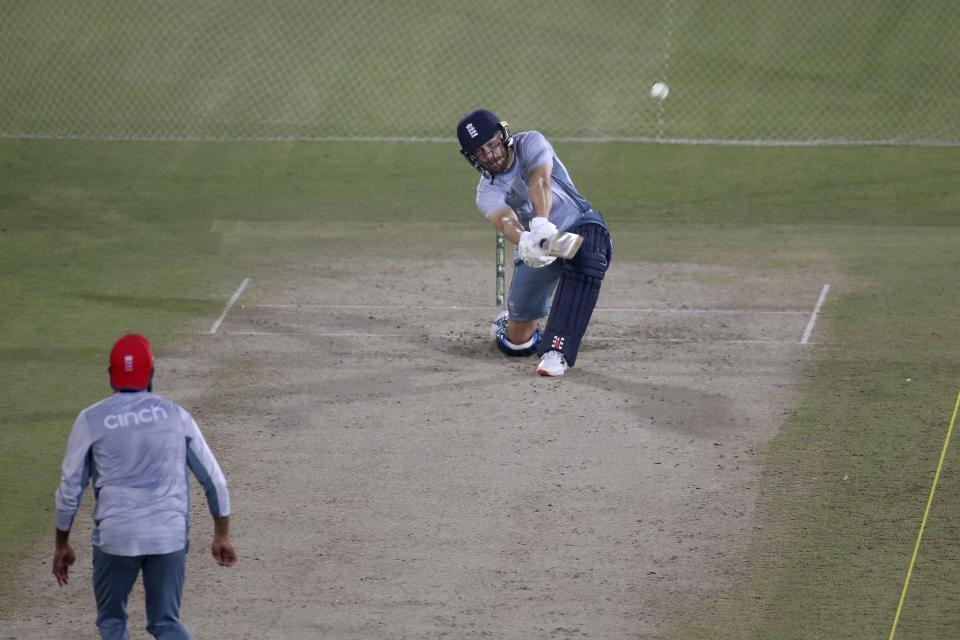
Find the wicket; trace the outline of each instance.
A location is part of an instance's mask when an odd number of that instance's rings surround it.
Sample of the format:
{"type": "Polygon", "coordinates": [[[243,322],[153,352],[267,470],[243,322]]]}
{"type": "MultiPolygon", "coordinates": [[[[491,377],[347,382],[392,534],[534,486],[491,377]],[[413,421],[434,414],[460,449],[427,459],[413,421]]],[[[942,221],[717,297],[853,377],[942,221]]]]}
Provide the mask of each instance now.
{"type": "Polygon", "coordinates": [[[504,243],[504,235],[502,231],[498,229],[496,236],[496,303],[499,308],[504,308],[505,300],[505,273],[504,268],[505,264],[504,243]]]}

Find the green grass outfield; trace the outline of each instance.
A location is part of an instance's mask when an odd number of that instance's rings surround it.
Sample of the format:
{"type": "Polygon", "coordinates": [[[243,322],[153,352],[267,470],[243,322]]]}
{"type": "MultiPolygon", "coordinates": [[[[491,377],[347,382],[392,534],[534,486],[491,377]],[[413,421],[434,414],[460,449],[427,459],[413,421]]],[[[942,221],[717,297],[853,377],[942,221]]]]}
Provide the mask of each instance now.
{"type": "MultiPolygon", "coordinates": [[[[816,360],[798,407],[766,452],[757,527],[737,590],[721,593],[672,629],[676,638],[878,638],[888,634],[960,380],[960,280],[957,276],[960,235],[955,177],[960,171],[960,155],[952,149],[884,148],[777,149],[569,143],[557,146],[580,187],[606,214],[614,231],[619,259],[763,266],[773,275],[825,265],[842,272],[846,285],[832,291],[817,331],[816,360]]],[[[0,581],[0,593],[12,593],[8,569],[37,540],[52,540],[54,491],[67,434],[78,410],[108,393],[105,368],[108,347],[124,331],[140,331],[152,337],[161,356],[181,332],[206,331],[241,278],[274,265],[375,246],[378,231],[388,230],[410,257],[462,247],[477,256],[492,254],[492,232],[473,209],[471,191],[476,179],[452,144],[43,142],[0,140],[0,476],[0,581]],[[329,238],[271,236],[271,243],[222,236],[221,221],[253,220],[329,226],[329,238]]],[[[952,637],[960,621],[955,585],[960,545],[960,447],[955,444],[948,455],[897,638],[952,637]]]]}

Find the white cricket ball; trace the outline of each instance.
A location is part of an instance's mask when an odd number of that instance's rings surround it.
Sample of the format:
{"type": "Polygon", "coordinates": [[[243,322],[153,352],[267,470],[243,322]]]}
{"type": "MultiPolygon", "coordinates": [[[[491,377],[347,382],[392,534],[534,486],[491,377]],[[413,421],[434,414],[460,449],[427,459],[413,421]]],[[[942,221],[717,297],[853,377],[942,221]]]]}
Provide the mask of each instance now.
{"type": "Polygon", "coordinates": [[[650,93],[651,97],[657,100],[664,100],[668,96],[669,92],[669,88],[667,84],[663,82],[657,82],[652,85],[650,89],[650,93]]]}

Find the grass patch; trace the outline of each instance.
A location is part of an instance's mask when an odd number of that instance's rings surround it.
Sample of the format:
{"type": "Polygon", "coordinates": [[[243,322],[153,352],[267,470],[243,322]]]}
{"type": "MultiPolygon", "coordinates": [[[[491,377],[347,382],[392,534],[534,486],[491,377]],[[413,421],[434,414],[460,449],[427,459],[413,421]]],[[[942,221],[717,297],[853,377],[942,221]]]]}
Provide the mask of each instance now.
{"type": "MultiPolygon", "coordinates": [[[[756,536],[750,548],[749,570],[740,575],[732,592],[719,595],[706,618],[680,626],[674,638],[884,638],[889,632],[960,382],[960,347],[956,340],[960,326],[954,307],[960,291],[955,271],[959,227],[947,224],[933,209],[922,215],[875,212],[876,222],[809,228],[857,287],[833,292],[816,331],[829,333],[829,342],[817,347],[817,360],[802,401],[767,451],[756,536]]],[[[947,458],[898,631],[898,638],[949,637],[960,620],[951,568],[960,553],[958,539],[960,501],[956,479],[960,463],[960,451],[954,441],[947,458]]]]}

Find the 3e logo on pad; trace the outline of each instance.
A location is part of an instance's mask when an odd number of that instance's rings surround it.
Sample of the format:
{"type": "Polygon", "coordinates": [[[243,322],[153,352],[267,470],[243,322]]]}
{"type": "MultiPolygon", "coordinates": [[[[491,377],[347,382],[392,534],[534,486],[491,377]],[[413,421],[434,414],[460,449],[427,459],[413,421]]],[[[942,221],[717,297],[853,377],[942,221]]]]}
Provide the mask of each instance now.
{"type": "Polygon", "coordinates": [[[103,423],[106,428],[112,430],[122,427],[136,426],[142,424],[155,422],[169,418],[167,413],[161,406],[154,406],[150,408],[145,408],[140,410],[108,415],[104,418],[103,423]]]}

